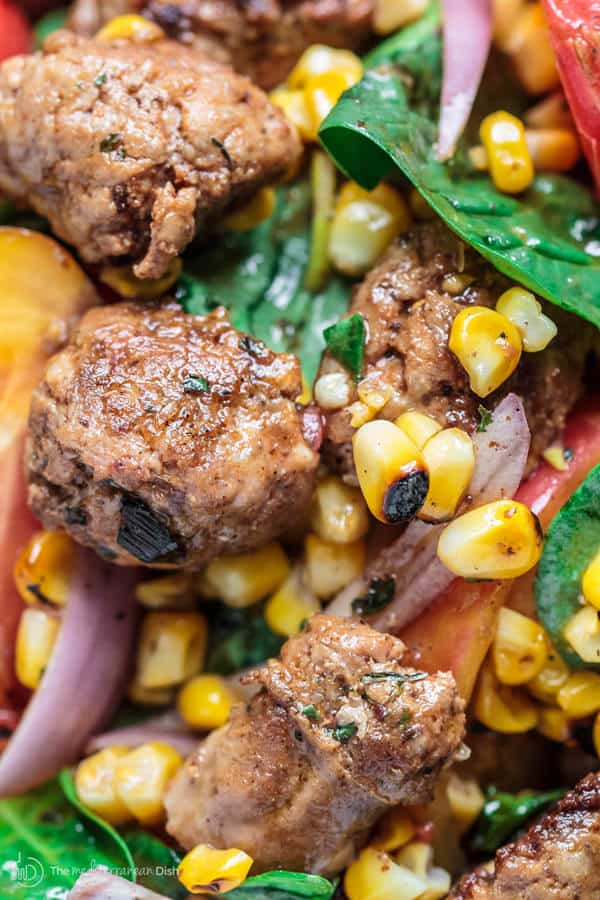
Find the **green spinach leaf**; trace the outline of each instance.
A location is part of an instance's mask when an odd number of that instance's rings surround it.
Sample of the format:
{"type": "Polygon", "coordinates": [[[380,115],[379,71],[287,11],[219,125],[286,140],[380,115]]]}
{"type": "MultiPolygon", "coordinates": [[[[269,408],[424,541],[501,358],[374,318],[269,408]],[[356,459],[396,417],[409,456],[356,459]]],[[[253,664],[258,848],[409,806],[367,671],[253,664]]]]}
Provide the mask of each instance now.
{"type": "Polygon", "coordinates": [[[365,326],[363,318],[360,314],[355,314],[325,329],[324,334],[326,345],[333,356],[348,369],[356,379],[361,376],[364,360],[365,326]]]}
{"type": "Polygon", "coordinates": [[[228,896],[234,900],[297,900],[330,900],[336,887],[327,880],[319,876],[285,871],[273,871],[257,876],[248,878],[240,887],[229,892],[228,896]]]}
{"type": "Polygon", "coordinates": [[[272,657],[277,656],[284,641],[282,637],[274,633],[266,623],[259,606],[240,610],[229,608],[219,604],[215,609],[210,619],[210,650],[206,666],[207,670],[226,675],[257,665],[272,657]]]}
{"type": "Polygon", "coordinates": [[[560,799],[565,792],[559,789],[546,792],[525,791],[519,794],[512,794],[498,791],[493,786],[487,789],[486,801],[483,809],[471,832],[469,843],[474,852],[489,855],[510,839],[535,816],[540,813],[549,805],[560,799]]]}
{"type": "Polygon", "coordinates": [[[125,828],[122,832],[122,836],[133,858],[135,865],[137,883],[157,893],[166,895],[171,900],[185,900],[188,896],[188,892],[177,879],[177,869],[182,857],[177,851],[166,845],[153,835],[140,828],[133,826],[125,828]]]}
{"type": "Polygon", "coordinates": [[[499,193],[488,176],[474,173],[463,150],[459,150],[450,165],[438,162],[435,155],[442,55],[439,11],[434,3],[422,20],[384,42],[366,59],[367,72],[362,81],[345,93],[321,126],[319,135],[323,145],[343,171],[367,190],[400,169],[450,227],[492,263],[497,269],[554,303],[600,326],[600,208],[585,186],[563,176],[538,176],[529,190],[517,198],[499,193]]]}

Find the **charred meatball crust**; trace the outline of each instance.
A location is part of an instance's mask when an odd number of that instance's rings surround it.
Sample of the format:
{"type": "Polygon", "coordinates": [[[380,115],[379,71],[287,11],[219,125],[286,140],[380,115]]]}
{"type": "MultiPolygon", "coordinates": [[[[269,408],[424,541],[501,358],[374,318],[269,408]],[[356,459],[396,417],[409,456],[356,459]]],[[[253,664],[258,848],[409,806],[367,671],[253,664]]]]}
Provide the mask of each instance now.
{"type": "Polygon", "coordinates": [[[186,314],[178,304],[123,303],[89,310],[64,350],[50,360],[43,380],[32,399],[26,460],[31,508],[48,528],[64,528],[77,540],[119,563],[198,568],[217,555],[251,550],[284,533],[300,520],[310,501],[319,456],[304,440],[301,415],[293,402],[301,391],[300,363],[294,356],[274,353],[263,344],[234,330],[221,308],[205,318],[186,314]]]}
{"type": "Polygon", "coordinates": [[[123,40],[110,44],[81,39],[64,30],[51,35],[40,53],[8,59],[0,68],[0,191],[29,205],[48,219],[57,235],[77,248],[85,262],[132,261],[139,278],[159,278],[170,262],[190,241],[198,228],[217,219],[227,209],[241,203],[262,186],[277,181],[300,154],[300,141],[279,110],[252,83],[200,52],[166,40],[137,44],[123,40]]]}

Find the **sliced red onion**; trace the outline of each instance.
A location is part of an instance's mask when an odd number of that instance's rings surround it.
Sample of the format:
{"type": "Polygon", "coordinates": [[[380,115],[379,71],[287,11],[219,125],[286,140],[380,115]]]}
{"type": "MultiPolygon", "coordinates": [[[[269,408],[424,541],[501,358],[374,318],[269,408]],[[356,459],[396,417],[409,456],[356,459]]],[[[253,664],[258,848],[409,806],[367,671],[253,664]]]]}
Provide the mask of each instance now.
{"type": "Polygon", "coordinates": [[[32,698],[18,727],[0,758],[0,797],[25,792],[54,775],[64,766],[76,760],[89,738],[106,720],[120,696],[132,656],[137,617],[134,593],[137,571],[111,565],[89,551],[78,547],[74,573],[57,642],[41,683],[32,698]]]}
{"type": "Polygon", "coordinates": [[[166,897],[132,882],[128,881],[105,870],[99,868],[84,873],[80,876],[72,889],[67,896],[67,900],[169,900],[166,897]]]}
{"type": "MultiPolygon", "coordinates": [[[[351,615],[352,601],[366,592],[372,578],[387,579],[395,577],[395,596],[391,603],[378,613],[369,617],[369,622],[379,630],[395,633],[423,612],[429,605],[456,577],[437,558],[437,543],[445,524],[431,525],[414,519],[400,537],[383,549],[367,568],[365,575],[351,583],[330,603],[327,612],[339,615],[351,615]]],[[[530,444],[530,432],[521,400],[511,393],[495,409],[491,423],[484,432],[476,434],[474,441],[476,457],[475,467],[469,490],[469,509],[505,497],[512,497],[519,487],[525,470],[530,444]]]]}
{"type": "Polygon", "coordinates": [[[438,159],[445,161],[451,157],[467,123],[480,83],[491,46],[492,24],[490,0],[443,0],[444,65],[437,150],[438,159]]]}
{"type": "Polygon", "coordinates": [[[192,732],[176,711],[170,711],[165,714],[153,717],[139,724],[109,731],[95,736],[86,744],[85,753],[91,753],[110,746],[119,745],[135,747],[150,741],[160,741],[168,744],[178,751],[182,756],[187,756],[195,750],[198,744],[198,736],[192,732]]]}

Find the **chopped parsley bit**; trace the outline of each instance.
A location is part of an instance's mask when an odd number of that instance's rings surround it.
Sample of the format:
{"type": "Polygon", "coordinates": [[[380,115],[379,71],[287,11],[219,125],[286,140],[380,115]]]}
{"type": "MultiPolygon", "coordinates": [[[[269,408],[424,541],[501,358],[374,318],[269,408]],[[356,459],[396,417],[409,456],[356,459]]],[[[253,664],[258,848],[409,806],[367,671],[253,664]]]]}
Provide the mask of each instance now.
{"type": "Polygon", "coordinates": [[[313,721],[319,721],[321,717],[319,712],[313,704],[308,704],[310,705],[305,706],[301,711],[304,716],[313,721]]]}
{"type": "Polygon", "coordinates": [[[210,391],[210,386],[208,381],[204,376],[188,375],[184,377],[183,384],[183,389],[185,393],[204,393],[210,391]]]}
{"type": "Polygon", "coordinates": [[[395,577],[385,578],[375,578],[371,579],[366,596],[360,596],[354,599],[351,604],[353,612],[358,615],[369,615],[382,609],[388,605],[393,600],[395,589],[395,577]]]}
{"type": "Polygon", "coordinates": [[[126,147],[120,146],[117,150],[115,156],[116,159],[120,161],[126,158],[127,156],[127,152],[125,148],[126,147]]]}
{"type": "Polygon", "coordinates": [[[94,81],[94,86],[99,87],[105,84],[107,80],[107,76],[106,73],[102,72],[97,77],[94,81]]]}
{"type": "Polygon", "coordinates": [[[399,721],[399,726],[403,727],[407,725],[410,721],[412,717],[410,710],[404,709],[401,714],[399,721]]]}
{"type": "Polygon", "coordinates": [[[486,407],[479,403],[478,411],[480,419],[479,423],[477,427],[477,432],[480,433],[486,432],[488,427],[492,421],[492,413],[486,407]]]}
{"type": "Polygon", "coordinates": [[[414,673],[394,672],[379,672],[369,673],[361,677],[361,682],[365,684],[378,683],[388,680],[392,680],[402,684],[406,682],[418,681],[426,678],[428,673],[419,671],[414,673]]]}
{"type": "Polygon", "coordinates": [[[338,726],[332,729],[327,729],[332,738],[342,743],[346,743],[358,732],[358,727],[353,723],[349,723],[349,724],[338,726]]]}
{"type": "Polygon", "coordinates": [[[122,135],[119,133],[111,133],[105,138],[100,142],[99,147],[100,151],[106,153],[111,152],[119,147],[121,143],[122,139],[122,135]]]}
{"type": "Polygon", "coordinates": [[[84,82],[80,80],[81,81],[77,81],[76,86],[80,90],[84,88],[85,84],[84,82]]]}

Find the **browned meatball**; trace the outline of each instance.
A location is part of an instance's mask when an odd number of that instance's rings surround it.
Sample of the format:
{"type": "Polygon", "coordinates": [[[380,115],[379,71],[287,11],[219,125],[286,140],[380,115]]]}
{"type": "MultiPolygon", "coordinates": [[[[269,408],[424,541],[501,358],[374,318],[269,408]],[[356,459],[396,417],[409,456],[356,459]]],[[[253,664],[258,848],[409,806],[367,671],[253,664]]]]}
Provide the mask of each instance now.
{"type": "Polygon", "coordinates": [[[0,68],[0,192],[28,203],[49,219],[57,235],[77,247],[83,259],[91,263],[117,259],[135,261],[134,272],[141,278],[159,277],[195,234],[197,228],[221,215],[226,209],[245,200],[261,186],[279,180],[300,151],[299,140],[282,115],[251,82],[198,52],[168,40],[139,44],[121,40],[112,45],[81,39],[63,30],[48,37],[43,52],[9,59],[0,68]]]}
{"type": "MultiPolygon", "coordinates": [[[[349,314],[361,313],[367,326],[363,385],[389,391],[389,400],[379,415],[392,420],[407,409],[417,409],[437,419],[441,424],[473,430],[479,420],[478,407],[482,403],[492,409],[506,392],[514,392],[523,399],[532,434],[530,466],[564,427],[566,415],[582,394],[585,357],[594,336],[592,327],[552,306],[545,310],[559,326],[559,334],[544,352],[523,354],[516,372],[496,393],[482,401],[470,390],[467,374],[447,346],[453,318],[467,305],[492,306],[510,283],[439,221],[420,226],[393,244],[355,292],[349,314]]],[[[351,444],[352,433],[350,404],[358,399],[356,388],[348,379],[351,400],[345,407],[328,412],[325,431],[326,451],[333,464],[347,472],[352,471],[351,444]]],[[[319,374],[344,371],[336,360],[326,353],[319,374]]]]}
{"type": "Polygon", "coordinates": [[[304,440],[301,416],[293,401],[301,392],[301,369],[295,356],[273,353],[262,344],[234,330],[221,308],[205,318],[188,315],[176,304],[126,303],[92,309],[84,317],[66,348],[50,360],[43,380],[32,399],[26,460],[31,508],[48,528],[65,528],[76,540],[121,563],[196,568],[219,554],[253,549],[287,531],[309,505],[318,456],[304,440]]]}
{"type": "Polygon", "coordinates": [[[333,875],[346,866],[363,843],[376,819],[391,805],[427,801],[441,767],[451,761],[463,738],[465,717],[451,673],[424,674],[399,666],[405,646],[396,638],[376,631],[356,620],[316,614],[302,633],[286,642],[279,658],[254,675],[262,690],[250,703],[234,707],[228,724],[210,735],[178,774],[166,796],[167,828],[186,849],[204,841],[219,847],[239,847],[254,857],[257,871],[279,868],[333,875]]]}
{"type": "Polygon", "coordinates": [[[269,89],[284,81],[305,48],[316,43],[352,49],[360,47],[370,33],[374,0],[251,0],[241,3],[236,0],[77,0],[71,19],[71,25],[75,31],[90,36],[114,16],[132,12],[141,14],[161,25],[171,37],[201,49],[217,59],[230,63],[236,70],[245,74],[262,87],[269,89]]]}
{"type": "Polygon", "coordinates": [[[600,774],[594,773],[588,776],[553,807],[551,811],[514,843],[501,848],[496,854],[493,869],[483,868],[465,876],[452,890],[448,900],[513,900],[519,898],[530,900],[596,900],[600,895],[600,774]]]}

